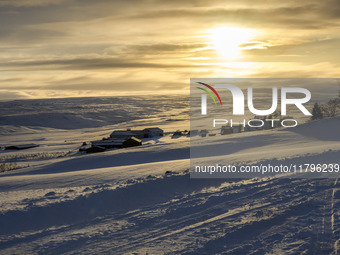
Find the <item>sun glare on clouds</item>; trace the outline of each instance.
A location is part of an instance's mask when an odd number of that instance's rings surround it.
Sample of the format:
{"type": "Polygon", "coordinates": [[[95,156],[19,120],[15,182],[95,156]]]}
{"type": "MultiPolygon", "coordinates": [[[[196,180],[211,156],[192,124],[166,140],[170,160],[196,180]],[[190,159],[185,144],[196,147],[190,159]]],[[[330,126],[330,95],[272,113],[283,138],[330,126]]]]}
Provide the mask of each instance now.
{"type": "Polygon", "coordinates": [[[219,27],[213,29],[209,31],[210,33],[210,39],[214,49],[218,52],[221,57],[225,59],[236,59],[241,57],[241,49],[240,45],[251,42],[252,39],[256,36],[256,32],[253,30],[244,28],[236,27],[219,27]]]}

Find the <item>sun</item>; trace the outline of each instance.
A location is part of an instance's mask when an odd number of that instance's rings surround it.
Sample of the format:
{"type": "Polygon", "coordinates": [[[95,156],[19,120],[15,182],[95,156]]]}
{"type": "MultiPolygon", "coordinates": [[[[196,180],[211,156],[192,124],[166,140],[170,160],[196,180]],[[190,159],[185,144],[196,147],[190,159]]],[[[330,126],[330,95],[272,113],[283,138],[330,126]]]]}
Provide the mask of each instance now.
{"type": "Polygon", "coordinates": [[[240,45],[244,44],[248,42],[253,38],[255,34],[253,30],[244,28],[234,27],[220,27],[209,30],[210,34],[210,38],[214,48],[223,58],[228,59],[236,59],[241,57],[241,50],[240,45]]]}

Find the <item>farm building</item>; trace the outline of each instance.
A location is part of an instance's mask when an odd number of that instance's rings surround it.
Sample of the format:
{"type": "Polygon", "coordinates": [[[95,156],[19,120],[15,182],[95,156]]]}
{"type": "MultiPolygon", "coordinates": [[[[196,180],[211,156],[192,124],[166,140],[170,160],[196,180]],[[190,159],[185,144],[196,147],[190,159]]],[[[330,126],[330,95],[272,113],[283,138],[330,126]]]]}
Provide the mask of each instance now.
{"type": "Polygon", "coordinates": [[[164,131],[161,129],[157,127],[153,127],[155,128],[146,128],[143,130],[144,134],[144,138],[149,138],[162,136],[164,135],[164,131]]]}
{"type": "Polygon", "coordinates": [[[92,153],[103,152],[107,149],[106,148],[99,146],[91,146],[90,148],[86,148],[85,151],[87,153],[92,153]]]}
{"type": "Polygon", "coordinates": [[[190,130],[189,132],[188,130],[188,135],[192,137],[192,136],[196,136],[200,133],[199,132],[198,130],[190,130]]]}
{"type": "Polygon", "coordinates": [[[252,127],[248,125],[247,124],[244,128],[245,133],[246,132],[259,130],[255,127],[252,127]]]}
{"type": "Polygon", "coordinates": [[[206,129],[202,130],[201,129],[199,133],[201,137],[206,137],[208,135],[209,131],[206,129]]]}
{"type": "Polygon", "coordinates": [[[124,148],[138,146],[142,145],[142,141],[140,139],[133,137],[123,142],[122,145],[124,148]]]}
{"type": "Polygon", "coordinates": [[[106,140],[92,141],[91,144],[93,146],[97,146],[105,148],[119,148],[123,147],[122,145],[125,140],[115,140],[109,139],[111,140],[106,140]]]}
{"type": "Polygon", "coordinates": [[[233,133],[241,133],[242,131],[242,126],[240,125],[238,126],[233,126],[233,133]]]}
{"type": "Polygon", "coordinates": [[[117,130],[112,132],[110,136],[110,138],[115,139],[124,140],[128,139],[132,137],[135,137],[140,139],[144,138],[144,131],[142,130],[134,130],[128,129],[126,130],[117,130]]]}
{"type": "Polygon", "coordinates": [[[234,133],[238,133],[242,132],[242,126],[232,126],[234,127],[226,126],[222,126],[221,129],[221,135],[231,134],[234,133]]]}
{"type": "Polygon", "coordinates": [[[91,147],[97,147],[106,149],[117,148],[123,148],[137,146],[142,145],[142,141],[139,139],[135,137],[132,137],[127,139],[121,140],[115,140],[111,139],[105,140],[92,141],[91,143],[91,147]]]}
{"type": "Polygon", "coordinates": [[[152,127],[154,128],[146,128],[143,130],[132,130],[129,128],[126,130],[117,130],[112,132],[110,136],[111,139],[115,139],[124,140],[134,137],[139,139],[146,138],[150,138],[162,136],[164,135],[164,131],[161,129],[157,127],[152,127]]]}
{"type": "Polygon", "coordinates": [[[232,127],[228,126],[222,126],[221,129],[221,135],[223,135],[232,134],[233,132],[233,131],[232,127]]]}

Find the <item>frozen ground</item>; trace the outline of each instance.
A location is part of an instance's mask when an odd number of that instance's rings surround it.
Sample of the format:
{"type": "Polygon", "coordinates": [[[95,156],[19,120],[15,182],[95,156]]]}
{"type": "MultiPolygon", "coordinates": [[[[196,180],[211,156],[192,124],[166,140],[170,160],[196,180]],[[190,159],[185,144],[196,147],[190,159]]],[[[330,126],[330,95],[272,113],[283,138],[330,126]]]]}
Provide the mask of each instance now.
{"type": "MultiPolygon", "coordinates": [[[[28,167],[6,172],[0,174],[0,254],[298,254],[337,254],[340,249],[340,185],[337,178],[325,179],[284,178],[230,179],[189,179],[189,137],[172,138],[168,135],[162,138],[145,140],[142,147],[115,150],[89,155],[80,155],[75,152],[81,143],[106,136],[115,128],[128,127],[161,126],[166,132],[188,128],[185,108],[178,107],[171,110],[177,117],[169,121],[164,112],[150,116],[131,117],[129,122],[86,128],[74,125],[70,128],[64,129],[48,125],[20,125],[16,123],[2,125],[0,140],[2,144],[34,142],[42,145],[38,148],[17,152],[1,151],[0,162],[12,162],[28,167]]],[[[335,118],[304,124],[295,129],[261,131],[225,136],[223,142],[231,144],[228,159],[234,164],[250,164],[262,162],[282,163],[315,162],[339,163],[340,153],[340,118],[335,118]]],[[[216,144],[216,137],[209,137],[212,146],[216,144]]]]}

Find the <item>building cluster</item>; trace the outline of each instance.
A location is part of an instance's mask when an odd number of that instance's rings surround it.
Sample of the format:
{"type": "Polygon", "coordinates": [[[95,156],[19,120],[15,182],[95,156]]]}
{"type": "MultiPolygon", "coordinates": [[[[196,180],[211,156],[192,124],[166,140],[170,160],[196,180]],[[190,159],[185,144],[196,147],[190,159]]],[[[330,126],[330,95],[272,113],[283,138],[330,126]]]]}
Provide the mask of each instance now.
{"type": "Polygon", "coordinates": [[[104,138],[101,140],[91,141],[89,145],[85,143],[83,145],[78,151],[84,151],[88,153],[102,152],[108,149],[117,148],[124,148],[138,146],[142,145],[142,140],[140,139],[159,137],[164,135],[164,131],[156,126],[152,128],[146,128],[142,130],[132,130],[129,128],[125,130],[116,130],[112,132],[108,138],[104,138]]]}
{"type": "Polygon", "coordinates": [[[177,138],[184,136],[190,136],[190,131],[186,130],[182,131],[179,130],[175,131],[171,137],[172,139],[177,138]]]}
{"type": "Polygon", "coordinates": [[[164,131],[161,129],[157,127],[153,127],[155,128],[146,128],[142,130],[132,130],[129,128],[125,130],[117,130],[112,132],[110,136],[111,139],[127,139],[133,137],[140,139],[146,138],[150,138],[162,136],[164,135],[164,131]]]}

